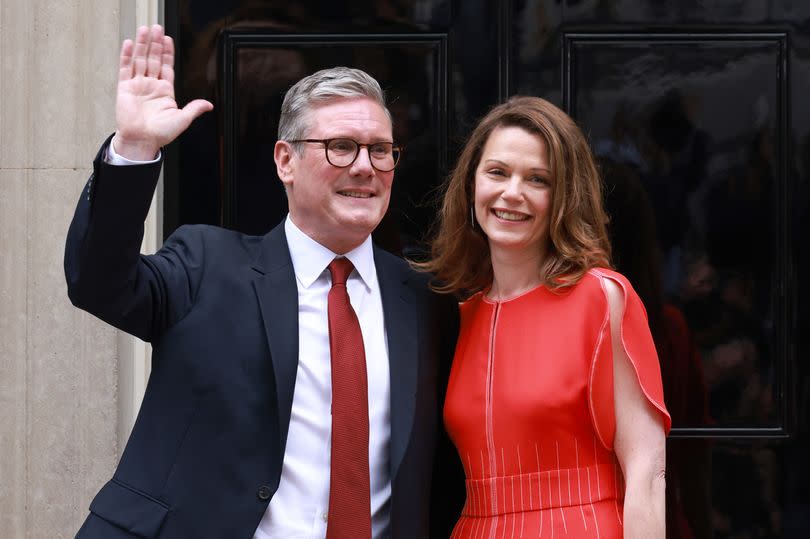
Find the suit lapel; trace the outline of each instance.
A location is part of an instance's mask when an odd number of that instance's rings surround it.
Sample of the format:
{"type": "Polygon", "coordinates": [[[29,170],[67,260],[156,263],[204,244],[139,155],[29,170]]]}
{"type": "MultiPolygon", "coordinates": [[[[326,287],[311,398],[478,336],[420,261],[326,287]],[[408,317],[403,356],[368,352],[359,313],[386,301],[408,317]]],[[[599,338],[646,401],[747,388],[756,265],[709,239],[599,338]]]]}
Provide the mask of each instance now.
{"type": "Polygon", "coordinates": [[[280,439],[279,454],[283,454],[288,433],[298,361],[298,297],[296,280],[282,222],[263,238],[259,255],[252,267],[257,273],[253,281],[261,312],[271,354],[277,400],[278,422],[280,439]]]}
{"type": "MultiPolygon", "coordinates": [[[[282,223],[266,235],[262,242],[259,255],[253,265],[256,274],[253,283],[261,311],[271,354],[277,400],[280,452],[285,450],[298,363],[298,308],[297,285],[282,223]]],[[[391,477],[393,481],[396,476],[409,442],[414,420],[418,370],[418,333],[416,299],[406,281],[408,276],[389,255],[375,247],[375,261],[380,287],[388,346],[391,394],[391,477]]]]}
{"type": "Polygon", "coordinates": [[[375,247],[375,261],[381,293],[388,348],[390,377],[391,419],[390,455],[391,477],[393,483],[409,442],[414,419],[419,358],[418,357],[418,338],[417,312],[413,292],[406,284],[407,274],[403,271],[390,259],[390,255],[381,251],[375,247]]]}

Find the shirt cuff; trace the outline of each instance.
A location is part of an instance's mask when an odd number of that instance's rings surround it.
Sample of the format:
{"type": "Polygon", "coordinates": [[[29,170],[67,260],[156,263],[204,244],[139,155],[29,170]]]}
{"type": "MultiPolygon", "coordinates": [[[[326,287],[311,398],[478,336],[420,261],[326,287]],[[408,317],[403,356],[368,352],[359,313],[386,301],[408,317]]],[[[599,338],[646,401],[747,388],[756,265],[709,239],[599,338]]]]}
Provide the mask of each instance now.
{"type": "Polygon", "coordinates": [[[131,160],[117,154],[114,149],[112,139],[108,146],[106,154],[104,157],[104,162],[111,165],[118,166],[126,166],[148,164],[158,162],[161,158],[161,151],[159,151],[155,159],[147,161],[139,161],[131,160]]]}

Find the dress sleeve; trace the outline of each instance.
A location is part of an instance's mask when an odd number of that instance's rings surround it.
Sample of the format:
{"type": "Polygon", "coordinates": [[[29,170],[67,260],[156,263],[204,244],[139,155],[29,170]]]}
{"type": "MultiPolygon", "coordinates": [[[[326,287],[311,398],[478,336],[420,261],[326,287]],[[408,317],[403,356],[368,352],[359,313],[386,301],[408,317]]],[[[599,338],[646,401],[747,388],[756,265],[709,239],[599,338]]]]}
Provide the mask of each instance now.
{"type": "Polygon", "coordinates": [[[599,279],[602,291],[605,295],[605,313],[599,332],[590,370],[589,387],[589,407],[594,426],[602,444],[608,449],[612,449],[615,435],[615,419],[613,373],[613,359],[609,308],[604,279],[611,279],[619,285],[623,293],[624,305],[621,327],[622,345],[635,371],[636,376],[643,393],[651,404],[661,413],[665,434],[671,429],[671,418],[665,406],[660,366],[654,342],[649,328],[646,311],[639,297],[625,277],[615,272],[601,269],[592,271],[599,279]]]}

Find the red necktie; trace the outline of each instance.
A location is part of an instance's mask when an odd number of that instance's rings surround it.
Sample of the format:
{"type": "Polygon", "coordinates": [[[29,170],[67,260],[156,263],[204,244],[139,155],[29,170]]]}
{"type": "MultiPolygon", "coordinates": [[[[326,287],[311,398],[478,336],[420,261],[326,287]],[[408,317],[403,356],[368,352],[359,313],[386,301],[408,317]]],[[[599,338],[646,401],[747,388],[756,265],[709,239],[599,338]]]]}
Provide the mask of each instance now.
{"type": "Polygon", "coordinates": [[[332,435],[330,489],[327,534],[327,539],[371,539],[370,499],[368,394],[365,355],[362,334],[357,317],[350,303],[346,285],[347,278],[353,269],[352,263],[346,258],[335,258],[328,267],[332,277],[332,286],[328,295],[328,311],[332,380],[332,435]]]}

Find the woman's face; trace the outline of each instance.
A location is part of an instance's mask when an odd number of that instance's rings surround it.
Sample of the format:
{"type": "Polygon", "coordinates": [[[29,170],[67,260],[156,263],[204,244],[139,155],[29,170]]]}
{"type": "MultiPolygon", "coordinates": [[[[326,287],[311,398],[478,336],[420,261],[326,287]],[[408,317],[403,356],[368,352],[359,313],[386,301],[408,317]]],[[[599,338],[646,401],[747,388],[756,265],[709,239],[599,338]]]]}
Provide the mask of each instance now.
{"type": "Polygon", "coordinates": [[[543,138],[518,127],[509,126],[495,129],[489,137],[483,149],[481,159],[475,173],[475,191],[474,202],[476,219],[487,237],[493,256],[500,254],[518,254],[535,256],[544,251],[548,243],[549,215],[552,195],[551,174],[547,145],[543,138]]]}

